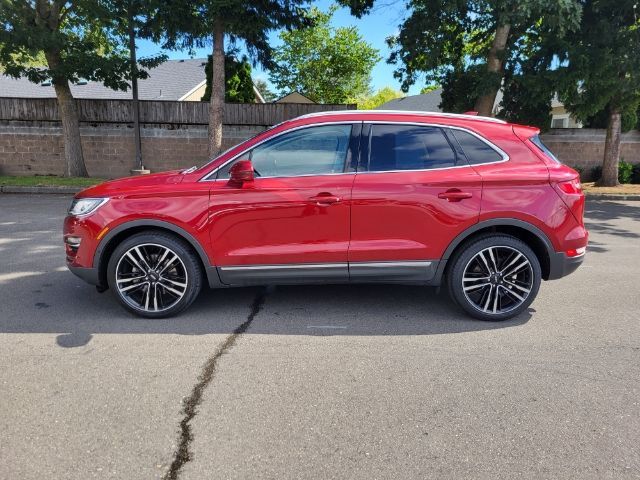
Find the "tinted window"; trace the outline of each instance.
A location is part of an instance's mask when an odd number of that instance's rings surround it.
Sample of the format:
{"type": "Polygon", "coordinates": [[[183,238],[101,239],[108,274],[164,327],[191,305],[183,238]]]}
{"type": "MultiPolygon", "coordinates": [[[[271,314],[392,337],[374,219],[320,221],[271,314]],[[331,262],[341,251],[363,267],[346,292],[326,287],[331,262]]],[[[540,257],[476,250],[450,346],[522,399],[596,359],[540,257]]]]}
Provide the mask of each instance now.
{"type": "Polygon", "coordinates": [[[472,134],[461,130],[451,129],[449,130],[459,143],[469,163],[473,165],[495,162],[503,160],[503,157],[495,150],[485,142],[472,134]]]}
{"type": "Polygon", "coordinates": [[[538,147],[544,154],[554,161],[558,163],[561,163],[559,159],[553,153],[542,141],[538,135],[535,135],[530,139],[532,143],[538,147]]]}
{"type": "Polygon", "coordinates": [[[373,124],[371,128],[369,170],[374,171],[407,170],[419,170],[454,166],[456,162],[455,154],[440,128],[402,125],[379,125],[373,124]]]}
{"type": "MultiPolygon", "coordinates": [[[[251,160],[257,175],[264,177],[287,177],[305,175],[317,175],[343,172],[351,134],[351,125],[328,125],[302,129],[286,133],[267,141],[241,156],[238,160],[251,160]]],[[[228,178],[231,163],[219,171],[218,178],[228,178]]]]}

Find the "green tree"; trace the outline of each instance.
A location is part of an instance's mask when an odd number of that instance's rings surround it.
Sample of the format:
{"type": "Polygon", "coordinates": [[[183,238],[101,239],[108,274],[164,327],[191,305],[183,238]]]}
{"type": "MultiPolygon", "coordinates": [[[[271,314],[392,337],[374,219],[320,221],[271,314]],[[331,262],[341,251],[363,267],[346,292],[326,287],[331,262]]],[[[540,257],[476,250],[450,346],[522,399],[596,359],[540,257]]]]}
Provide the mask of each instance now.
{"type": "MultiPolygon", "coordinates": [[[[579,0],[408,0],[409,14],[399,27],[399,34],[387,40],[392,50],[389,61],[398,65],[395,74],[401,81],[404,92],[423,75],[428,83],[439,83],[443,85],[443,103],[448,92],[451,98],[463,96],[467,102],[460,110],[468,110],[472,107],[482,115],[491,115],[496,96],[508,68],[515,72],[519,68],[506,62],[518,60],[517,49],[522,38],[533,29],[539,29],[559,36],[578,25],[580,14],[579,0]]],[[[354,15],[365,15],[373,5],[375,0],[339,0],[343,4],[350,6],[354,15]]],[[[459,100],[452,102],[461,106],[459,100]]]]}
{"type": "MultiPolygon", "coordinates": [[[[610,113],[607,106],[605,109],[600,111],[595,114],[588,117],[584,120],[584,128],[607,129],[610,113]]],[[[621,118],[621,132],[627,132],[638,127],[638,111],[623,111],[621,118]]]]}
{"type": "Polygon", "coordinates": [[[502,86],[503,90],[503,97],[500,107],[499,115],[510,122],[538,126],[543,132],[551,127],[551,117],[552,101],[557,89],[556,73],[550,68],[557,53],[562,50],[559,42],[561,38],[550,31],[548,25],[539,22],[523,35],[511,51],[511,57],[508,59],[502,86]]]}
{"type": "Polygon", "coordinates": [[[280,38],[283,44],[276,49],[274,55],[275,67],[270,70],[270,79],[274,86],[283,93],[298,91],[314,101],[321,103],[343,103],[370,94],[370,76],[372,68],[380,59],[379,53],[364,40],[355,27],[333,28],[330,23],[336,7],[332,7],[328,12],[324,13],[314,7],[308,13],[307,18],[311,26],[281,33],[280,38]]]}
{"type": "MultiPolygon", "coordinates": [[[[34,67],[42,67],[46,65],[46,60],[44,56],[43,52],[38,52],[35,57],[26,56],[24,53],[20,54],[15,54],[13,61],[21,64],[25,66],[34,67]]],[[[4,67],[0,61],[0,72],[4,72],[4,67]]],[[[0,51],[2,48],[0,45],[0,51]]]]}
{"type": "Polygon", "coordinates": [[[525,74],[515,74],[506,72],[503,90],[503,99],[500,105],[499,116],[512,123],[536,126],[543,132],[547,131],[551,126],[552,115],[551,114],[554,91],[548,87],[554,83],[545,83],[543,79],[545,75],[525,74]]]}
{"type": "MultiPolygon", "coordinates": [[[[230,103],[253,103],[255,100],[255,94],[253,90],[253,81],[251,75],[252,71],[251,66],[246,56],[241,57],[239,61],[234,51],[225,55],[225,102],[230,103]]],[[[205,68],[207,83],[204,95],[201,100],[204,101],[210,101],[213,72],[213,64],[212,57],[210,54],[205,68]]]]}
{"type": "Polygon", "coordinates": [[[127,79],[131,73],[126,48],[123,48],[117,24],[107,3],[88,0],[49,0],[29,1],[0,0],[0,61],[6,74],[17,78],[23,76],[36,84],[50,79],[55,89],[62,126],[65,156],[65,176],[87,176],[81,145],[77,107],[70,89],[70,83],[78,82],[81,78],[103,82],[107,87],[125,90],[128,86],[127,79]],[[32,60],[44,57],[46,61],[44,68],[32,60]]]}
{"type": "Polygon", "coordinates": [[[388,86],[378,90],[378,91],[373,94],[356,98],[357,108],[363,110],[369,110],[374,109],[394,99],[403,97],[405,95],[401,92],[396,90],[388,86]]]}
{"type": "Polygon", "coordinates": [[[156,18],[161,19],[164,27],[157,38],[163,41],[166,48],[191,48],[212,45],[213,73],[211,80],[211,96],[209,110],[209,155],[215,155],[221,151],[222,143],[222,126],[225,92],[225,38],[232,44],[242,43],[253,61],[268,69],[273,65],[268,37],[270,32],[284,28],[288,29],[301,26],[305,19],[303,6],[307,0],[265,0],[250,2],[235,0],[164,0],[156,18]]]}
{"type": "Polygon", "coordinates": [[[600,183],[604,186],[614,186],[618,184],[618,171],[622,122],[623,116],[631,116],[637,111],[640,100],[640,24],[638,18],[638,4],[636,0],[583,0],[583,17],[579,29],[566,37],[566,54],[563,65],[558,72],[564,82],[560,97],[567,109],[583,121],[602,111],[607,112],[608,118],[606,122],[607,130],[600,183]]]}
{"type": "Polygon", "coordinates": [[[420,90],[420,94],[427,94],[440,88],[441,88],[441,85],[437,84],[430,84],[428,85],[427,85],[420,90]]]}
{"type": "Polygon", "coordinates": [[[272,91],[266,81],[259,79],[255,79],[254,84],[256,88],[260,93],[266,103],[269,103],[274,101],[278,98],[276,94],[272,91]]]}

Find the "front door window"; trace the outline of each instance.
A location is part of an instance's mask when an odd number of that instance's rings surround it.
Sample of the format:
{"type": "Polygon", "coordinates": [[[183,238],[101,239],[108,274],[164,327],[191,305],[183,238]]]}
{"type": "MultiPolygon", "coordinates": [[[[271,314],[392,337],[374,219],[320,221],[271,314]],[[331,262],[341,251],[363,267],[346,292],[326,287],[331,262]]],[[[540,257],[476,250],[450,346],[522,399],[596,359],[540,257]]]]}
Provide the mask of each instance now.
{"type": "MultiPolygon", "coordinates": [[[[267,141],[241,156],[243,160],[251,160],[257,177],[291,177],[343,173],[351,136],[351,124],[329,125],[305,128],[286,133],[267,141]]],[[[219,170],[218,179],[229,178],[229,171],[234,161],[219,170]]]]}

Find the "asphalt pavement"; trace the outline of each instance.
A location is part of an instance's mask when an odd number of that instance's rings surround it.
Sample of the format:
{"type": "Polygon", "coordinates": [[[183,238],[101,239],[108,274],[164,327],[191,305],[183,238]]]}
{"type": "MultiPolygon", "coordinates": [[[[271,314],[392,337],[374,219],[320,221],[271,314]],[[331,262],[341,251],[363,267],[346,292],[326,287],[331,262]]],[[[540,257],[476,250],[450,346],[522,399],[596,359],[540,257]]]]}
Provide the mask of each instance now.
{"type": "Polygon", "coordinates": [[[306,286],[205,291],[187,312],[175,319],[143,320],[124,312],[108,292],[101,294],[66,271],[60,228],[70,196],[1,194],[0,207],[0,479],[178,478],[183,479],[432,479],[493,478],[640,479],[640,202],[588,201],[586,217],[592,240],[584,264],[574,275],[544,284],[529,311],[505,323],[484,323],[466,318],[448,299],[446,293],[418,287],[371,285],[306,286]]]}

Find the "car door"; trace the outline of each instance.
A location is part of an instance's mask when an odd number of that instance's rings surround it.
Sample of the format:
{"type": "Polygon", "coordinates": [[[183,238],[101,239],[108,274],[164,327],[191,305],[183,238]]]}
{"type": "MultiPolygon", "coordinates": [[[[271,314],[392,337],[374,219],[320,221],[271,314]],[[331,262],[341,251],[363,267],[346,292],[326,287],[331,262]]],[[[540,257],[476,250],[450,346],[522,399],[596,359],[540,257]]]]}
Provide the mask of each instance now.
{"type": "Polygon", "coordinates": [[[234,284],[288,283],[322,281],[348,281],[347,253],[349,241],[351,193],[354,178],[353,149],[357,148],[360,125],[347,123],[311,126],[288,131],[271,138],[239,156],[220,169],[210,191],[209,225],[214,260],[223,283],[234,284]],[[239,186],[229,182],[229,170],[237,160],[248,160],[253,164],[255,177],[254,181],[239,186]]]}
{"type": "Polygon", "coordinates": [[[352,229],[349,251],[350,276],[354,280],[370,280],[427,281],[431,279],[446,248],[455,237],[478,220],[480,210],[482,187],[481,177],[469,165],[448,136],[445,128],[420,124],[372,123],[363,128],[363,147],[352,193],[352,229]]]}

